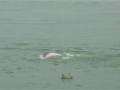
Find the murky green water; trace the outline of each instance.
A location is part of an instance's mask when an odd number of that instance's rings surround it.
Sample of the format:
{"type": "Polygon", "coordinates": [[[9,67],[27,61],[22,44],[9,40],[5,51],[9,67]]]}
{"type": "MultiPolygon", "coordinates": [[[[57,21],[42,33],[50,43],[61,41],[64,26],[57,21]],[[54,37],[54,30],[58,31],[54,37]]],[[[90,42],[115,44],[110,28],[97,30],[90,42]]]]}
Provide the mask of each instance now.
{"type": "Polygon", "coordinates": [[[0,1],[0,89],[34,89],[34,90],[39,89],[120,89],[120,2],[115,1],[115,2],[106,1],[99,2],[101,1],[91,1],[93,2],[85,1],[86,2],[80,1],[0,1]],[[38,56],[48,51],[62,54],[64,52],[75,55],[69,59],[64,60],[60,59],[40,60],[38,56]],[[71,80],[61,80],[61,74],[67,74],[72,73],[73,79],[71,80]]]}

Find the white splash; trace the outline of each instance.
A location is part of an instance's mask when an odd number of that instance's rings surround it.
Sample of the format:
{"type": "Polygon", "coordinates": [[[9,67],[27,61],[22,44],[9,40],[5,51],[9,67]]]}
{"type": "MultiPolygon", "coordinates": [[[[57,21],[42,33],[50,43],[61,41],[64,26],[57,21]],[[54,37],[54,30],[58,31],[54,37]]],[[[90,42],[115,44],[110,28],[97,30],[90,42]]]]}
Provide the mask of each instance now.
{"type": "Polygon", "coordinates": [[[80,57],[80,54],[74,54],[66,53],[64,52],[65,57],[64,55],[63,58],[64,59],[70,59],[74,57],[80,57]]]}

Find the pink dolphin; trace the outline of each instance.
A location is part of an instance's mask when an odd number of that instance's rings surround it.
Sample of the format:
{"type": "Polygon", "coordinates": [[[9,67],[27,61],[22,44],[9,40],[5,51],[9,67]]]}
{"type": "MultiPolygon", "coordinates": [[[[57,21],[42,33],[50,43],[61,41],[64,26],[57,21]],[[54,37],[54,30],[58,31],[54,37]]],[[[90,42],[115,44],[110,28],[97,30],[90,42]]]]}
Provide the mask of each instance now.
{"type": "Polygon", "coordinates": [[[57,53],[53,53],[47,52],[42,55],[40,55],[40,59],[46,59],[58,57],[62,57],[63,56],[57,53]]]}

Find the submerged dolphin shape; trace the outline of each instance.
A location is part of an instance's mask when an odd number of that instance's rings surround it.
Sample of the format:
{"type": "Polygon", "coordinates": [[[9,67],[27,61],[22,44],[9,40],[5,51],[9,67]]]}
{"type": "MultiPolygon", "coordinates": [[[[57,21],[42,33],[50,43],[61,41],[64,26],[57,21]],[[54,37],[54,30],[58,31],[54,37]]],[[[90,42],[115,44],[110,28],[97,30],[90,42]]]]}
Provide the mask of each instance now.
{"type": "Polygon", "coordinates": [[[41,54],[39,58],[44,60],[45,59],[53,58],[57,57],[61,57],[63,56],[57,53],[53,53],[48,52],[44,53],[42,56],[41,54]]]}

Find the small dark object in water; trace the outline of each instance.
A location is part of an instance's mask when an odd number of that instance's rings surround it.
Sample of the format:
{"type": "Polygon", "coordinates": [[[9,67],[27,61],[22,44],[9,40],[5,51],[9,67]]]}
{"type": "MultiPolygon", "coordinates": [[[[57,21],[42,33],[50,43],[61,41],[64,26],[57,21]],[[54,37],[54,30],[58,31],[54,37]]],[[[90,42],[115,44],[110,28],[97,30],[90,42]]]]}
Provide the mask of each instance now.
{"type": "Polygon", "coordinates": [[[73,79],[73,76],[71,76],[70,72],[68,76],[65,76],[63,73],[61,79],[73,79]]]}

